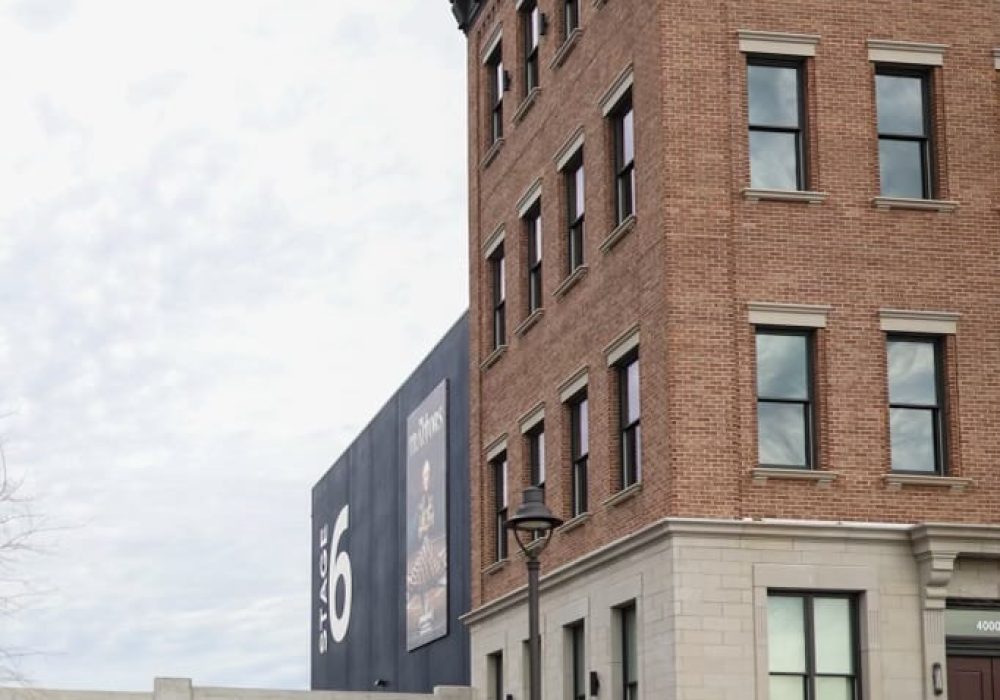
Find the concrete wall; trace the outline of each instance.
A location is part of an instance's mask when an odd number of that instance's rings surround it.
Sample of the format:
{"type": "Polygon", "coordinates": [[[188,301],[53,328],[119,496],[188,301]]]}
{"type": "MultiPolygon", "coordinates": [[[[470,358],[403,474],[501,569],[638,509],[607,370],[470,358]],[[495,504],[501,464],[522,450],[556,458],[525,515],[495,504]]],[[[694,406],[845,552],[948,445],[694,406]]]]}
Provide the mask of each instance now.
{"type": "Polygon", "coordinates": [[[10,688],[0,688],[0,700],[471,700],[471,688],[457,686],[439,686],[434,688],[433,694],[416,694],[381,692],[306,691],[266,689],[206,687],[193,686],[192,680],[184,678],[156,678],[152,692],[77,691],[73,690],[55,690],[26,687],[10,688]]]}

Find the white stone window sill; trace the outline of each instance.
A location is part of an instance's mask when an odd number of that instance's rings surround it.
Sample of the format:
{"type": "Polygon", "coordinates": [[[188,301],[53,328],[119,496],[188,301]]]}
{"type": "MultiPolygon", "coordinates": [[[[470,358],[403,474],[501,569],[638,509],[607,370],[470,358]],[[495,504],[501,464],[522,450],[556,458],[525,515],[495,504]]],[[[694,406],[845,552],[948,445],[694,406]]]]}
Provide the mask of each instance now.
{"type": "Polygon", "coordinates": [[[894,491],[900,490],[905,486],[925,486],[943,488],[947,488],[956,493],[962,492],[974,484],[971,478],[967,478],[914,474],[896,473],[885,475],[884,480],[889,490],[894,491]]]}
{"type": "Polygon", "coordinates": [[[799,202],[810,204],[820,204],[824,202],[829,195],[824,192],[789,190],[781,190],[754,188],[746,188],[741,191],[745,199],[750,202],[769,201],[799,202]]]}
{"type": "Polygon", "coordinates": [[[620,491],[604,501],[602,505],[606,507],[612,507],[617,506],[633,498],[642,491],[642,482],[639,481],[620,491]]]}
{"type": "Polygon", "coordinates": [[[534,105],[541,93],[541,87],[535,87],[527,94],[515,112],[513,118],[515,124],[519,123],[523,120],[534,105]]]}
{"type": "Polygon", "coordinates": [[[764,484],[769,480],[787,480],[813,482],[820,488],[828,488],[839,475],[835,472],[808,469],[767,467],[759,467],[752,470],[751,476],[755,484],[764,484]]]}
{"type": "Polygon", "coordinates": [[[563,297],[585,277],[589,269],[586,265],[581,265],[574,270],[556,289],[553,293],[553,296],[560,300],[563,297]]]}
{"type": "Polygon", "coordinates": [[[591,514],[589,511],[585,511],[565,522],[556,529],[556,533],[566,533],[576,529],[586,523],[591,518],[591,514]]]}
{"type": "Polygon", "coordinates": [[[550,64],[550,68],[554,69],[559,67],[563,64],[574,48],[583,32],[579,27],[572,31],[564,41],[562,45],[557,51],[550,64]]]}
{"type": "Polygon", "coordinates": [[[636,214],[631,214],[626,219],[616,226],[614,230],[610,233],[600,245],[600,249],[603,253],[607,253],[614,247],[624,238],[633,231],[636,225],[636,214]]]}
{"type": "Polygon", "coordinates": [[[482,569],[482,574],[488,576],[493,575],[505,568],[509,561],[509,559],[505,558],[500,560],[499,560],[482,569]]]}
{"type": "Polygon", "coordinates": [[[872,199],[875,208],[884,210],[895,209],[934,211],[944,213],[950,213],[955,211],[959,205],[958,201],[927,199],[922,199],[879,196],[872,199]]]}
{"type": "Polygon", "coordinates": [[[544,309],[538,308],[528,316],[514,329],[515,336],[522,337],[541,320],[544,314],[544,309]]]}
{"type": "Polygon", "coordinates": [[[480,169],[485,169],[494,161],[504,145],[504,138],[498,138],[487,151],[480,163],[480,169]]]}
{"type": "Polygon", "coordinates": [[[507,350],[508,346],[505,344],[499,346],[492,351],[480,365],[481,369],[485,371],[498,362],[503,357],[507,350]]]}

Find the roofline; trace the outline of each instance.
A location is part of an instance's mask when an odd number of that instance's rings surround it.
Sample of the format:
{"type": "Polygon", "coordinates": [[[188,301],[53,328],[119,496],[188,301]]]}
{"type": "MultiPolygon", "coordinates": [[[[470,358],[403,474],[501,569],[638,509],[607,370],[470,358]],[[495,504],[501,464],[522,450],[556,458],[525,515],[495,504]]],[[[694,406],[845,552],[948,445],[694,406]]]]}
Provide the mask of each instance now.
{"type": "Polygon", "coordinates": [[[479,13],[479,11],[486,0],[449,0],[452,7],[452,12],[456,19],[460,30],[467,34],[479,13]]]}

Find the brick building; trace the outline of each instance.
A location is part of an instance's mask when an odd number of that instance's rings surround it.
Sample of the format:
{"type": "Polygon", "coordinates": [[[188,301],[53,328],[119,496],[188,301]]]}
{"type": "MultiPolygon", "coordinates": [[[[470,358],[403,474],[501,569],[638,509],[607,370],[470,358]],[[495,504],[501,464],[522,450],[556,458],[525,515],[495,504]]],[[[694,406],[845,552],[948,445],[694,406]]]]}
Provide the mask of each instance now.
{"type": "Polygon", "coordinates": [[[542,557],[543,687],[548,700],[865,698],[1000,698],[1000,155],[1000,5],[994,0],[942,3],[582,0],[451,0],[468,42],[470,230],[472,609],[472,679],[485,700],[526,697],[524,567],[499,526],[528,483],[544,484],[548,505],[565,520],[542,557]]]}

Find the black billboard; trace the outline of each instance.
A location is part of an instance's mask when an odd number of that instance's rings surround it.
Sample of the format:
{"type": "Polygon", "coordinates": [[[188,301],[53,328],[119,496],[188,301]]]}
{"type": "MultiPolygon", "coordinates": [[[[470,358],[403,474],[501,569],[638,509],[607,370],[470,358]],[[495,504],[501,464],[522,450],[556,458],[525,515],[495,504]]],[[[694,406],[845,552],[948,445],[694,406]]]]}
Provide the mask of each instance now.
{"type": "Polygon", "coordinates": [[[470,543],[468,483],[468,314],[458,321],[315,486],[312,499],[311,686],[315,690],[430,692],[436,685],[469,685],[469,635],[457,618],[470,608],[470,543]]]}

